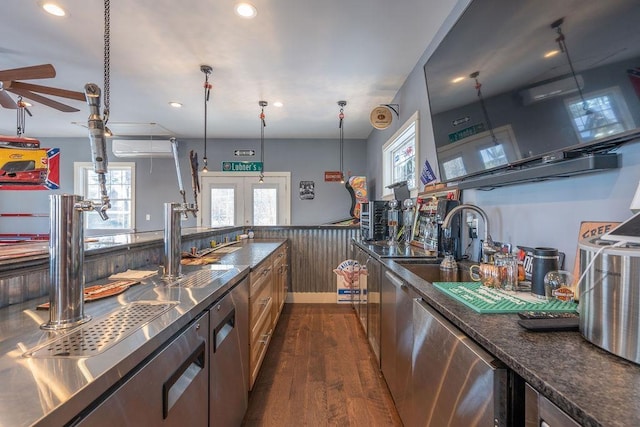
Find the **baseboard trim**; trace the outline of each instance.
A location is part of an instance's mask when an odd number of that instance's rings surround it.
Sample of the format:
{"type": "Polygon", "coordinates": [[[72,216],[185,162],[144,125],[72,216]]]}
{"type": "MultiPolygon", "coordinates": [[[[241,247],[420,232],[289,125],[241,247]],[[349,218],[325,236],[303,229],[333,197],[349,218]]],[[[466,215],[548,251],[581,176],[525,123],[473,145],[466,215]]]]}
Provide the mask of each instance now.
{"type": "Polygon", "coordinates": [[[311,292],[307,293],[301,292],[288,292],[286,299],[286,303],[325,303],[336,304],[337,300],[336,293],[330,292],[311,292]]]}

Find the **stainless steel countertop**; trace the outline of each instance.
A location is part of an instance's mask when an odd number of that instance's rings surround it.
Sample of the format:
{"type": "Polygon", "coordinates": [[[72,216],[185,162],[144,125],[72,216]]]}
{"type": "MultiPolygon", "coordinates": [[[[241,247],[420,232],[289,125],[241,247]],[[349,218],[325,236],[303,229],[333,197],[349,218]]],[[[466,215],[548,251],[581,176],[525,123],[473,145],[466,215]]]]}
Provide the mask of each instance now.
{"type": "MultiPolygon", "coordinates": [[[[176,302],[175,306],[123,338],[99,354],[87,357],[24,357],[27,351],[38,348],[48,342],[69,334],[74,330],[53,332],[41,330],[38,326],[48,320],[48,311],[36,310],[37,304],[45,302],[47,298],[34,300],[0,309],[0,411],[0,426],[64,425],[153,353],[250,272],[266,256],[282,244],[284,240],[242,242],[240,250],[232,253],[233,257],[222,257],[222,263],[203,267],[183,267],[186,277],[223,274],[204,287],[185,287],[169,285],[156,276],[130,288],[120,295],[85,304],[85,314],[92,316],[92,320],[77,328],[86,328],[133,302],[176,302]],[[245,260],[245,264],[229,263],[235,260],[245,260]]],[[[107,279],[88,284],[107,283],[107,279]]]]}

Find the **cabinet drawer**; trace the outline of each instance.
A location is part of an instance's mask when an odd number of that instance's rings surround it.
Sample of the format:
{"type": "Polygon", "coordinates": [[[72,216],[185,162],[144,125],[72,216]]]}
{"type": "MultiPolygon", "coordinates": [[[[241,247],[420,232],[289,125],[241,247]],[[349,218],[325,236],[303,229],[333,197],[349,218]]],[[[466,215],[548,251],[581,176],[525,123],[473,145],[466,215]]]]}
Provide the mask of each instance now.
{"type": "Polygon", "coordinates": [[[256,269],[250,273],[250,291],[249,293],[250,297],[259,293],[261,288],[267,283],[270,282],[272,270],[272,264],[271,259],[264,262],[256,269]]]}
{"type": "Polygon", "coordinates": [[[265,354],[273,332],[271,318],[271,309],[273,301],[270,297],[257,323],[252,328],[250,342],[250,366],[251,376],[250,383],[252,387],[258,374],[261,364],[265,354]]]}
{"type": "Polygon", "coordinates": [[[254,292],[249,299],[249,314],[251,329],[255,326],[266,307],[269,300],[272,299],[271,272],[270,270],[267,275],[260,278],[258,285],[254,287],[254,292]]]}

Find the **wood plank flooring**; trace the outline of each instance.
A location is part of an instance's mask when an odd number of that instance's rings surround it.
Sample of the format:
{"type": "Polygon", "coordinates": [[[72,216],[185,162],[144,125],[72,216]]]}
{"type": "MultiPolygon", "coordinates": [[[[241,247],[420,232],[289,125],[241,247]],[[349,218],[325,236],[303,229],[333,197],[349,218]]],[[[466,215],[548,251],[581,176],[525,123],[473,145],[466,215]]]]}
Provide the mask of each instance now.
{"type": "Polygon", "coordinates": [[[286,304],[266,355],[258,378],[250,395],[248,411],[243,422],[243,426],[402,426],[384,379],[376,365],[376,361],[354,312],[350,306],[333,304],[286,304]]]}

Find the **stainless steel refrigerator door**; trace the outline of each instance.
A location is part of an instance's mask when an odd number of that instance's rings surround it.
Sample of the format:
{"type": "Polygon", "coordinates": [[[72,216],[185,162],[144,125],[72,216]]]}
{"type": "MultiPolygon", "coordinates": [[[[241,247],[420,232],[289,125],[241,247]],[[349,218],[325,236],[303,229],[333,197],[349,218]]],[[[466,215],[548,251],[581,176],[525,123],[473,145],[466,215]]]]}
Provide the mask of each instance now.
{"type": "Polygon", "coordinates": [[[213,305],[210,311],[210,359],[211,363],[210,384],[210,426],[237,426],[241,424],[248,405],[248,305],[248,278],[236,285],[229,294],[213,305]]]}
{"type": "Polygon", "coordinates": [[[415,298],[413,306],[413,329],[414,337],[412,386],[413,390],[412,411],[414,416],[408,426],[424,426],[504,426],[506,422],[506,369],[492,356],[486,352],[424,302],[421,298],[415,298]]]}
{"type": "Polygon", "coordinates": [[[207,355],[207,346],[209,317],[208,313],[204,313],[182,333],[172,341],[159,353],[137,371],[133,376],[117,389],[76,425],[92,427],[135,426],[208,426],[208,397],[209,359],[207,355]]]}

